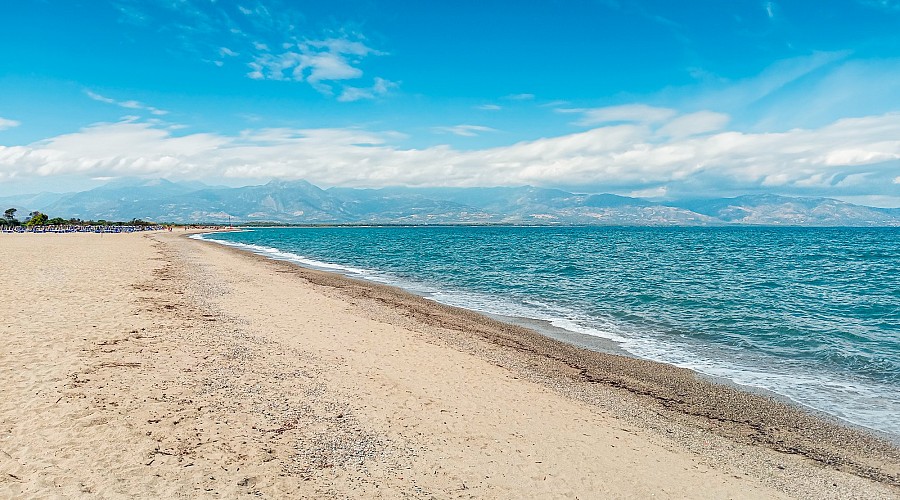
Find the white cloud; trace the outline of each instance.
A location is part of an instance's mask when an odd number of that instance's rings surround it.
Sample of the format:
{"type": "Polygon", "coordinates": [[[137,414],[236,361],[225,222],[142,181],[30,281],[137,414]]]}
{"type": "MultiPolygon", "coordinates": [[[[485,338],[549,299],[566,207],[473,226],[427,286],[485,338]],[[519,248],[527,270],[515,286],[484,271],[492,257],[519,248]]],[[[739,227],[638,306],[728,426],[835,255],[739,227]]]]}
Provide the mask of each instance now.
{"type": "Polygon", "coordinates": [[[666,197],[668,193],[668,188],[665,186],[658,186],[660,187],[646,188],[646,189],[631,191],[626,195],[630,197],[641,198],[657,199],[666,197]]]}
{"type": "Polygon", "coordinates": [[[88,97],[96,101],[115,105],[123,108],[130,109],[147,111],[154,115],[165,115],[169,112],[150,106],[144,104],[138,101],[134,100],[119,101],[114,99],[103,96],[89,90],[84,91],[88,97]]]}
{"type": "Polygon", "coordinates": [[[494,132],[497,130],[490,127],[475,125],[461,124],[454,126],[450,126],[434,127],[432,130],[438,133],[448,133],[460,136],[469,137],[473,137],[478,135],[483,132],[494,132]]]}
{"type": "MultiPolygon", "coordinates": [[[[248,74],[250,78],[260,80],[282,80],[305,81],[322,94],[333,95],[335,83],[363,78],[363,72],[359,66],[363,58],[369,55],[383,55],[383,53],[373,49],[360,42],[347,39],[331,38],[324,40],[315,40],[294,44],[285,44],[286,51],[279,54],[264,51],[256,55],[248,65],[251,70],[248,74]]],[[[358,87],[341,84],[337,100],[346,102],[373,98],[384,95],[392,88],[397,87],[396,83],[376,76],[372,87],[358,87]]]]}
{"type": "Polygon", "coordinates": [[[306,67],[310,68],[310,72],[307,81],[314,85],[318,84],[323,81],[328,81],[352,79],[356,79],[361,77],[363,73],[360,69],[352,66],[345,58],[340,55],[331,53],[322,53],[301,57],[302,62],[306,67]]]}
{"type": "Polygon", "coordinates": [[[637,123],[658,123],[669,119],[677,113],[674,109],[649,106],[644,104],[629,104],[625,105],[585,109],[577,108],[564,108],[556,109],[556,112],[581,114],[583,116],[574,123],[581,126],[591,126],[616,122],[637,123]]]}
{"type": "Polygon", "coordinates": [[[349,86],[344,87],[342,93],[338,97],[338,101],[345,102],[350,102],[365,99],[373,99],[387,94],[392,88],[396,88],[399,84],[380,78],[376,77],[374,83],[371,87],[362,88],[349,86]]]}
{"type": "MultiPolygon", "coordinates": [[[[25,146],[0,147],[0,178],[33,178],[62,175],[90,177],[137,175],[203,179],[303,178],[318,184],[375,187],[390,185],[441,186],[545,185],[586,186],[593,190],[652,193],[664,185],[667,195],[745,191],[769,187],[785,194],[802,193],[835,196],[895,196],[900,177],[900,112],[881,115],[839,120],[817,129],[796,129],[780,133],[751,133],[724,131],[662,136],[647,124],[618,122],[577,133],[481,150],[458,150],[445,145],[405,150],[394,145],[398,134],[354,129],[250,129],[238,135],[202,134],[179,135],[165,124],[136,121],[97,124],[71,134],[58,136],[25,146]]],[[[707,123],[723,119],[712,115],[685,115],[681,127],[691,129],[690,122],[707,123]]],[[[486,132],[478,126],[447,127],[446,133],[486,132]]],[[[682,117],[659,124],[658,128],[674,127],[682,117]]]]}
{"type": "Polygon", "coordinates": [[[19,121],[0,117],[0,131],[16,127],[22,124],[19,121]]]}
{"type": "Polygon", "coordinates": [[[487,111],[497,111],[502,109],[502,107],[498,105],[494,104],[484,104],[482,105],[476,106],[475,109],[487,111]]]}
{"type": "Polygon", "coordinates": [[[534,100],[536,96],[530,93],[520,93],[518,94],[513,94],[507,95],[503,97],[504,99],[520,101],[534,100]]]}
{"type": "Polygon", "coordinates": [[[353,41],[346,38],[331,38],[323,40],[305,42],[305,45],[321,50],[325,50],[331,53],[352,55],[359,56],[365,56],[370,54],[381,55],[385,53],[373,49],[358,41],[353,41]]]}
{"type": "Polygon", "coordinates": [[[730,121],[730,117],[726,114],[707,111],[702,111],[685,115],[673,119],[658,129],[658,135],[676,138],[680,138],[718,131],[723,129],[730,121]]]}
{"type": "Polygon", "coordinates": [[[370,99],[386,94],[380,89],[396,87],[396,83],[385,85],[389,80],[369,74],[369,81],[353,85],[349,82],[364,78],[363,64],[368,57],[387,55],[367,45],[362,34],[349,28],[328,30],[312,29],[302,13],[281,2],[256,0],[249,5],[203,0],[111,0],[126,22],[148,27],[165,16],[161,29],[181,41],[183,50],[206,62],[222,67],[236,62],[250,69],[245,73],[250,79],[305,82],[323,95],[336,96],[343,101],[370,99]]]}

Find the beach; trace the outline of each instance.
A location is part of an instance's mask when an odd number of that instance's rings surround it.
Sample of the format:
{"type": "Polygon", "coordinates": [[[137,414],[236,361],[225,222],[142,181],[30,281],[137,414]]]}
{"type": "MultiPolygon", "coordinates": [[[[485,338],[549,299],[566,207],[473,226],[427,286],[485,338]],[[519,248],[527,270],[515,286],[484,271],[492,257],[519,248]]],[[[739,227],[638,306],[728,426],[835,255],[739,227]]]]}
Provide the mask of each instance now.
{"type": "Polygon", "coordinates": [[[0,400],[0,497],[232,497],[247,494],[278,498],[896,498],[900,496],[900,452],[889,443],[763,396],[703,380],[690,371],[659,363],[583,350],[468,311],[445,306],[397,289],[312,270],[188,238],[178,231],[143,234],[50,234],[0,235],[0,248],[7,263],[0,288],[0,314],[4,336],[0,371],[5,382],[0,400]]]}

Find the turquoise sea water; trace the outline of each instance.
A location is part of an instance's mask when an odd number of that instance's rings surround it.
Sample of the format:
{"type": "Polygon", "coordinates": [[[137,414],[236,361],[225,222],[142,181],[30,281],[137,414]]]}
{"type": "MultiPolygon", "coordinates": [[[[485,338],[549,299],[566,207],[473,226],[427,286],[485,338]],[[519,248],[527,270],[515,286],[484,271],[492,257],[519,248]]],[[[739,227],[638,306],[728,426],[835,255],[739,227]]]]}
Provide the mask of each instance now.
{"type": "Polygon", "coordinates": [[[614,340],[633,355],[663,361],[773,392],[848,421],[900,437],[900,233],[899,229],[811,228],[610,228],[564,227],[349,227],[268,229],[206,235],[210,239],[237,246],[275,258],[399,286],[441,302],[493,314],[543,320],[570,331],[614,340]]]}

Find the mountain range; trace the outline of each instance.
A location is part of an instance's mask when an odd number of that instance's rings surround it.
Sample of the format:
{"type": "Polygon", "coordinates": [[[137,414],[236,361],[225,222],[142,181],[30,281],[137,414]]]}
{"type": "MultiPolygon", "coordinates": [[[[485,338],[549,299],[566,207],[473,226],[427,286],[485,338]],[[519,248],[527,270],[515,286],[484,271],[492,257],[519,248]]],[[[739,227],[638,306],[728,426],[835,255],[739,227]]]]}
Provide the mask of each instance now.
{"type": "Polygon", "coordinates": [[[374,224],[574,224],[597,225],[781,225],[804,226],[900,226],[900,208],[874,208],[826,198],[796,198],[769,194],[709,199],[698,199],[661,202],[609,194],[579,194],[557,189],[532,187],[452,188],[416,188],[398,187],[377,189],[335,188],[322,189],[306,181],[273,181],[266,184],[234,188],[164,180],[122,179],[88,191],[61,194],[44,193],[0,198],[0,208],[15,207],[23,214],[37,210],[54,217],[100,220],[130,220],[136,218],[158,222],[203,223],[374,224]]]}

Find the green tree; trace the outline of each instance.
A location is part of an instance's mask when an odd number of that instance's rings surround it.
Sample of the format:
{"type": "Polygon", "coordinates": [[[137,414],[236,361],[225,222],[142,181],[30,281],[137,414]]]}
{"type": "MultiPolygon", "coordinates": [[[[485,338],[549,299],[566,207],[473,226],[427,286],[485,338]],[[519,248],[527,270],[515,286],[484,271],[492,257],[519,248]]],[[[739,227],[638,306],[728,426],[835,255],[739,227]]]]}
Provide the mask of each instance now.
{"type": "Polygon", "coordinates": [[[39,226],[45,225],[49,219],[47,215],[42,213],[38,211],[34,211],[29,214],[30,218],[25,223],[26,227],[30,227],[39,226]]]}
{"type": "Polygon", "coordinates": [[[19,225],[19,221],[15,218],[15,214],[18,210],[14,208],[8,208],[4,213],[4,217],[1,222],[6,225],[15,226],[19,225]]]}
{"type": "Polygon", "coordinates": [[[60,217],[54,217],[56,218],[49,219],[46,224],[53,225],[63,225],[68,223],[68,221],[67,220],[60,217]]]}

